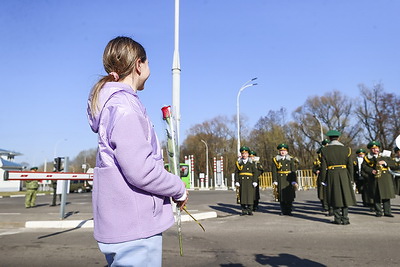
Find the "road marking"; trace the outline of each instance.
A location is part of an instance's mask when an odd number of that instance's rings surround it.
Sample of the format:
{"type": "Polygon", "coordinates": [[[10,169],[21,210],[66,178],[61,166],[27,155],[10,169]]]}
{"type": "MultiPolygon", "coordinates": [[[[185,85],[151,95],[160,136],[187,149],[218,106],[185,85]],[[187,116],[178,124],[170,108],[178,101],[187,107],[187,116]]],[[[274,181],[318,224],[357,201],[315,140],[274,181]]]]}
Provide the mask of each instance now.
{"type": "Polygon", "coordinates": [[[0,236],[9,235],[17,234],[23,232],[21,231],[17,231],[13,230],[13,231],[0,232],[0,236]]]}

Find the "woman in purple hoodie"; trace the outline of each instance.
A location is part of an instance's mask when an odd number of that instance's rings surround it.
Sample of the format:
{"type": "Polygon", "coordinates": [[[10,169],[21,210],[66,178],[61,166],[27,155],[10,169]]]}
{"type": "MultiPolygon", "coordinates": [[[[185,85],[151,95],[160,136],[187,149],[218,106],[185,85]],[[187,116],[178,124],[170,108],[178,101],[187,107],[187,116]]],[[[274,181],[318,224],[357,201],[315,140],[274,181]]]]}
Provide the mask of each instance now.
{"type": "Polygon", "coordinates": [[[162,258],[162,232],[172,226],[174,222],[174,218],[170,202],[170,196],[182,208],[187,202],[187,192],[184,184],[179,177],[170,173],[165,170],[160,146],[151,122],[142,103],[139,99],[137,92],[143,90],[150,73],[148,62],[144,48],[138,43],[127,37],[117,37],[109,42],[105,49],[103,56],[103,65],[108,75],[103,76],[93,87],[90,94],[88,104],[88,116],[91,129],[98,134],[98,150],[94,176],[92,201],[94,221],[94,237],[98,242],[100,250],[105,254],[109,266],[161,266],[162,258]]]}

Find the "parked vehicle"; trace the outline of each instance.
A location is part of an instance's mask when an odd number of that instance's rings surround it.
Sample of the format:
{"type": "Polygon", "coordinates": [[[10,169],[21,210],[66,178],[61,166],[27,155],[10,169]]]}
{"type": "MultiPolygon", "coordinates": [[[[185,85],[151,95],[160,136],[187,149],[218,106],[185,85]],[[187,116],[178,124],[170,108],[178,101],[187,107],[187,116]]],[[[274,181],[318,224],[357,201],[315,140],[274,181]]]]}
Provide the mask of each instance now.
{"type": "Polygon", "coordinates": [[[91,184],[89,184],[89,181],[85,180],[71,180],[70,183],[70,193],[75,192],[80,193],[87,192],[91,192],[92,188],[91,184]]]}

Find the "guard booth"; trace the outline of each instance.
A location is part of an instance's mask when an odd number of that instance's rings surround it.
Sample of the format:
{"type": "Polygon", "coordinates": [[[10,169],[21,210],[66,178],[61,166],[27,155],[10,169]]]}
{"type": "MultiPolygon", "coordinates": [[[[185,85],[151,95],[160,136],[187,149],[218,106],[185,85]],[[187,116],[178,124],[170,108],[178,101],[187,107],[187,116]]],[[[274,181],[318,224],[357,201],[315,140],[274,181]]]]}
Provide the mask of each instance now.
{"type": "MultiPolygon", "coordinates": [[[[180,163],[180,176],[182,180],[185,184],[186,188],[189,189],[190,187],[191,176],[190,172],[190,168],[188,164],[184,163],[180,163]]],[[[170,172],[169,164],[165,164],[164,166],[166,170],[170,172]]]]}

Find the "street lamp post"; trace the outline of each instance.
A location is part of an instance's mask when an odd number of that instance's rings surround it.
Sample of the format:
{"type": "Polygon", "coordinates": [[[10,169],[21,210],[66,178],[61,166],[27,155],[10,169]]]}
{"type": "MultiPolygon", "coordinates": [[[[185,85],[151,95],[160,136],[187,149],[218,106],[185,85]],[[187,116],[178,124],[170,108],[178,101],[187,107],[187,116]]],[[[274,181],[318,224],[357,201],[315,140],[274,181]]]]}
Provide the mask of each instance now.
{"type": "Polygon", "coordinates": [[[317,117],[315,114],[313,116],[318,122],[320,126],[321,138],[321,142],[324,140],[323,135],[323,131],[321,122],[317,117]]]}
{"type": "Polygon", "coordinates": [[[200,141],[203,142],[205,144],[206,150],[206,188],[208,188],[208,180],[209,182],[208,175],[209,171],[208,158],[208,147],[207,143],[203,140],[200,141]]]}
{"type": "Polygon", "coordinates": [[[239,100],[241,92],[246,88],[252,86],[257,85],[257,83],[249,83],[251,82],[257,79],[258,78],[253,78],[245,83],[239,90],[237,96],[237,151],[239,156],[240,154],[240,121],[239,100]]]}

